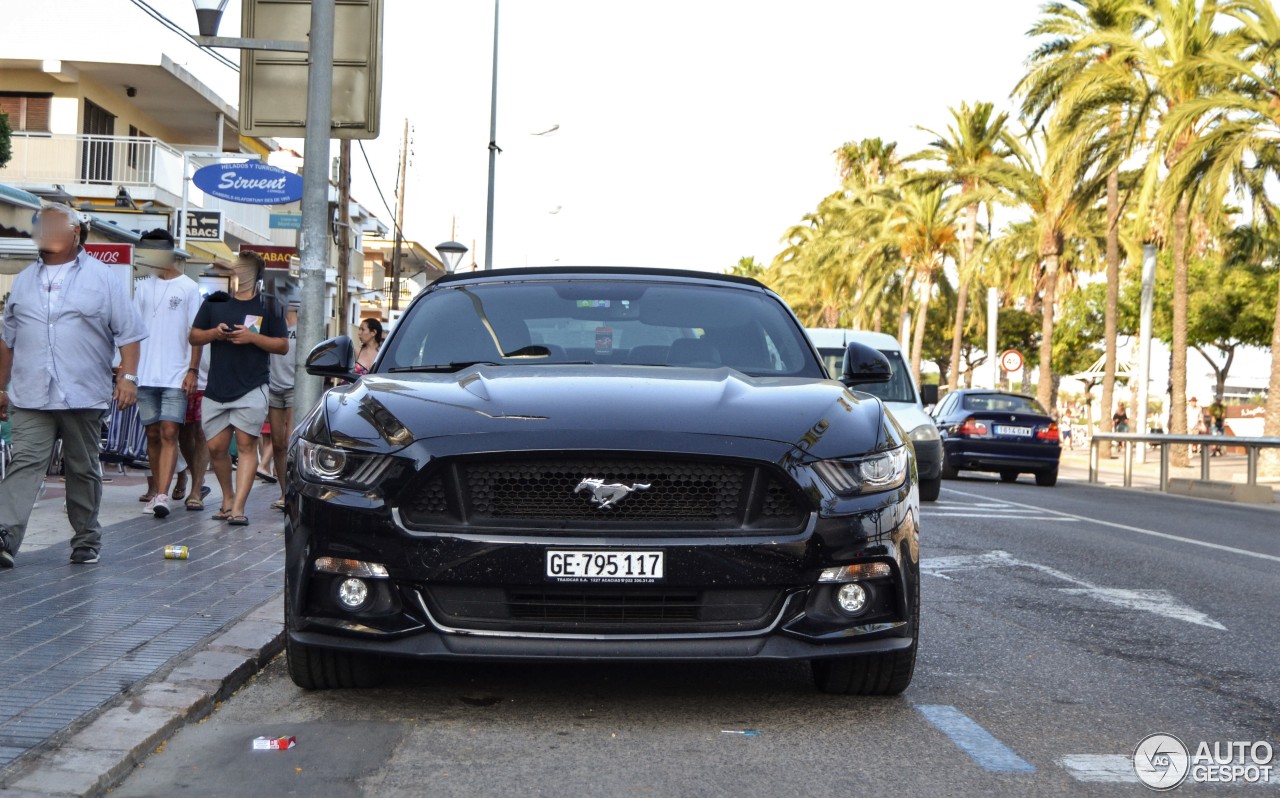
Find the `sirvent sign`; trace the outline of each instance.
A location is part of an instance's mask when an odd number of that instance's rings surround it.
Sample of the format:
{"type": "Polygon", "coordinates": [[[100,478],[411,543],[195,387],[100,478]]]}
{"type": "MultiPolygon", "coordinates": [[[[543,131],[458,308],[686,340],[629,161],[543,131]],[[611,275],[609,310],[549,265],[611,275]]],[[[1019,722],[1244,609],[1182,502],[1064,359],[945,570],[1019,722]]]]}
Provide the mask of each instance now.
{"type": "Polygon", "coordinates": [[[240,203],[264,205],[274,205],[290,203],[301,199],[303,191],[303,182],[300,176],[258,161],[215,164],[201,168],[194,173],[192,180],[196,186],[206,193],[217,198],[240,203]]]}

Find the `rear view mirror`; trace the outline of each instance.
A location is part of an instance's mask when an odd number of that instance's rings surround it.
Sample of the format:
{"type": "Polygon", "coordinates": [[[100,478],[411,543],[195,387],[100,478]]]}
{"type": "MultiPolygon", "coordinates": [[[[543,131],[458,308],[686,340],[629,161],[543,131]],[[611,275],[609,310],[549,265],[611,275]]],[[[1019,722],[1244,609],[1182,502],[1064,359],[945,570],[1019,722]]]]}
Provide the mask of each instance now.
{"type": "Polygon", "coordinates": [[[354,372],[355,364],[355,351],[351,339],[347,336],[340,336],[321,342],[309,353],[306,362],[306,373],[316,376],[350,380],[359,378],[354,372]]]}
{"type": "Polygon", "coordinates": [[[928,383],[921,386],[920,392],[922,404],[926,407],[936,405],[939,399],[939,384],[928,383]]]}
{"type": "Polygon", "coordinates": [[[845,354],[841,378],[841,382],[847,386],[861,384],[890,382],[892,375],[892,368],[888,359],[878,350],[860,343],[854,342],[848,344],[845,354]]]}

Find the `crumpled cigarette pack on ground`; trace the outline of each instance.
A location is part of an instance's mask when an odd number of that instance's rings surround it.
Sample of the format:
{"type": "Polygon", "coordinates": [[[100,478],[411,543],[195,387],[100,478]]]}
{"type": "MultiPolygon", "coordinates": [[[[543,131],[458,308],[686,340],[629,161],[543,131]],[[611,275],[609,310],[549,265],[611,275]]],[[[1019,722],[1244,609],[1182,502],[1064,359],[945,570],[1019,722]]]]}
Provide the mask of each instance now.
{"type": "Polygon", "coordinates": [[[253,740],[253,750],[287,750],[297,746],[296,736],[273,738],[262,736],[253,740]]]}

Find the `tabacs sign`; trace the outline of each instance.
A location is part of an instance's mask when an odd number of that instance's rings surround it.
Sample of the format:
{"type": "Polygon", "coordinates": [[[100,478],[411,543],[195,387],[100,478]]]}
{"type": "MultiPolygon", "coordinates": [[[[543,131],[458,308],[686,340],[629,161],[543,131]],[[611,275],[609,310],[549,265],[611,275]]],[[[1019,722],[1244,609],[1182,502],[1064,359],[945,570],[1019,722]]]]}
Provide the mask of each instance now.
{"type": "Polygon", "coordinates": [[[254,252],[263,257],[265,269],[278,269],[289,270],[292,258],[297,257],[298,251],[296,247],[268,245],[243,245],[239,248],[239,252],[254,252]]]}
{"type": "Polygon", "coordinates": [[[267,205],[286,204],[300,200],[303,192],[303,182],[300,176],[276,167],[257,161],[213,164],[201,168],[194,173],[192,180],[196,186],[206,193],[223,200],[248,204],[267,205]]]}
{"type": "Polygon", "coordinates": [[[219,210],[194,210],[179,213],[180,223],[185,218],[186,228],[186,237],[188,241],[223,241],[223,212],[219,210]]]}

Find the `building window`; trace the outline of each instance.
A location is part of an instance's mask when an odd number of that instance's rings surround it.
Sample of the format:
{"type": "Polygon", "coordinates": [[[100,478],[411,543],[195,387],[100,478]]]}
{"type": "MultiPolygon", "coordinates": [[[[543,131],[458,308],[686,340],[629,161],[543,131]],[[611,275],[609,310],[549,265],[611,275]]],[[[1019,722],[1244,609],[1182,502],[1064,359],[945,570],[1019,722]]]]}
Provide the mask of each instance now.
{"type": "Polygon", "coordinates": [[[50,132],[50,111],[52,94],[46,93],[0,92],[0,114],[6,114],[12,130],[20,132],[35,132],[46,133],[50,132]]]}

